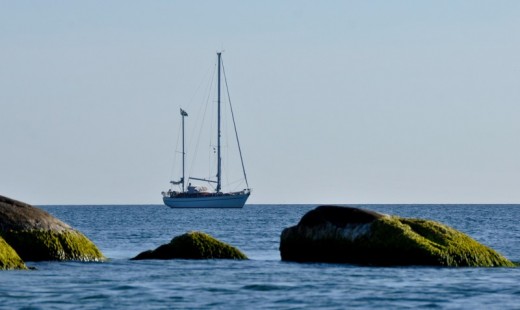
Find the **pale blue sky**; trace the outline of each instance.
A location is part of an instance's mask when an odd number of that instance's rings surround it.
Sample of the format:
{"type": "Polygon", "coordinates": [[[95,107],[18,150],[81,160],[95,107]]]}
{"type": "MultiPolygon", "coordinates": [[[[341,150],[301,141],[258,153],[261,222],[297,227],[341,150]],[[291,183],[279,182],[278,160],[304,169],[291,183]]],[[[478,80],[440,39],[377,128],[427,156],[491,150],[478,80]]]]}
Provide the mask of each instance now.
{"type": "Polygon", "coordinates": [[[105,1],[0,1],[0,194],[37,204],[89,204],[162,203],[160,192],[168,188],[179,121],[178,109],[191,99],[201,79],[214,62],[216,50],[223,49],[249,180],[254,191],[248,203],[520,203],[520,1],[105,1]]]}

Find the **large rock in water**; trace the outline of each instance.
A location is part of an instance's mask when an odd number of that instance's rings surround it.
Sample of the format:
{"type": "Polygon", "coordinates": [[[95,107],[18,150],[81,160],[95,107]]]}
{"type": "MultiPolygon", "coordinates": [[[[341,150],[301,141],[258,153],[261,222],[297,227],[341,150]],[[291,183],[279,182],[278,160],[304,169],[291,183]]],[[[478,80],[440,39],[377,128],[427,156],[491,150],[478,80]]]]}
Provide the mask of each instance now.
{"type": "Polygon", "coordinates": [[[450,266],[515,267],[513,263],[495,251],[483,245],[466,235],[454,229],[440,223],[428,220],[402,218],[356,208],[332,206],[320,206],[304,215],[297,226],[284,229],[281,235],[280,252],[283,261],[347,263],[365,265],[391,266],[396,265],[417,265],[450,266]]]}
{"type": "Polygon", "coordinates": [[[27,269],[27,268],[23,261],[12,247],[0,236],[0,270],[17,269],[27,269]]]}
{"type": "Polygon", "coordinates": [[[176,237],[172,239],[170,243],[159,246],[157,249],[143,252],[136,256],[133,260],[152,259],[247,259],[247,256],[245,255],[236,248],[218,240],[207,234],[202,232],[193,231],[176,237]]]}
{"type": "Polygon", "coordinates": [[[92,241],[91,241],[81,233],[48,213],[40,209],[19,201],[14,200],[0,195],[0,235],[18,254],[25,261],[64,260],[91,261],[101,261],[106,259],[92,241]]]}

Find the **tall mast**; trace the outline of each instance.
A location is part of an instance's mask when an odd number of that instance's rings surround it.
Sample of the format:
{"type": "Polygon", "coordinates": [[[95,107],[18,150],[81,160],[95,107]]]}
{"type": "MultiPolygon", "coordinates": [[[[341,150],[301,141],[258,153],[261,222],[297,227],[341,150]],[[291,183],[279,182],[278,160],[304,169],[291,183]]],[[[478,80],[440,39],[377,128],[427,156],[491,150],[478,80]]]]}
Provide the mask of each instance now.
{"type": "Polygon", "coordinates": [[[218,160],[217,167],[218,165],[217,176],[217,186],[216,190],[218,194],[219,193],[221,189],[221,52],[217,52],[218,58],[218,94],[217,100],[218,106],[218,123],[217,152],[218,160]]]}
{"type": "Polygon", "coordinates": [[[182,181],[182,192],[185,192],[185,145],[185,128],[184,123],[185,125],[184,119],[187,115],[188,116],[187,112],[181,109],[180,108],[180,113],[182,117],[182,181]]]}

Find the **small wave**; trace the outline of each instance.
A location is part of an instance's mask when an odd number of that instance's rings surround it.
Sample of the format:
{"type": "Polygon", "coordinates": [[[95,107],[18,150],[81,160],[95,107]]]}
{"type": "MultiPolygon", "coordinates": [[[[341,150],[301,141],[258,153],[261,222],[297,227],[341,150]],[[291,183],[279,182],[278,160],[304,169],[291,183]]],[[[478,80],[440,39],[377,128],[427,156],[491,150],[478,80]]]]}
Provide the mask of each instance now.
{"type": "Polygon", "coordinates": [[[138,287],[136,286],[134,286],[126,284],[125,285],[121,285],[113,287],[111,290],[118,291],[126,291],[138,289],[138,287]]]}
{"type": "Polygon", "coordinates": [[[85,296],[78,299],[83,300],[105,300],[110,298],[110,296],[105,294],[95,294],[93,295],[85,296]]]}
{"type": "Polygon", "coordinates": [[[278,285],[266,284],[253,284],[251,285],[247,285],[242,288],[246,290],[259,291],[267,291],[286,290],[290,288],[291,287],[278,285]]]}

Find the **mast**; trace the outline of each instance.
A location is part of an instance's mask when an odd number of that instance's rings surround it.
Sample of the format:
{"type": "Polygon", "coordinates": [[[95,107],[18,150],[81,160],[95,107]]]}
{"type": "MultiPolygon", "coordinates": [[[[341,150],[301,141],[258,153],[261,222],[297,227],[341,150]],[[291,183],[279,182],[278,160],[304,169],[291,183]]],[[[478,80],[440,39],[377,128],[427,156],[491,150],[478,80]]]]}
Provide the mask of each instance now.
{"type": "Polygon", "coordinates": [[[181,178],[182,186],[182,192],[185,192],[185,145],[185,123],[184,119],[187,115],[188,116],[187,112],[182,109],[180,109],[180,113],[182,117],[182,180],[181,178]]]}
{"type": "Polygon", "coordinates": [[[218,162],[217,163],[218,168],[217,169],[217,186],[216,190],[218,194],[219,193],[221,189],[221,52],[217,52],[218,60],[218,95],[217,99],[218,107],[218,118],[217,151],[218,162]]]}

